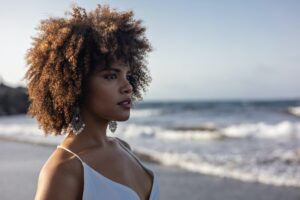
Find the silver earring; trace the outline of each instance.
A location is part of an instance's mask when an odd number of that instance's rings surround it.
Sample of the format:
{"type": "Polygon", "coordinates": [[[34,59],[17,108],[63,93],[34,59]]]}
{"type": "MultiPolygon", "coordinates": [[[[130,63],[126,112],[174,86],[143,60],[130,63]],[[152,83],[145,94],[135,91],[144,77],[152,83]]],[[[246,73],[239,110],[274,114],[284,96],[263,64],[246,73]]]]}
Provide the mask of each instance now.
{"type": "Polygon", "coordinates": [[[82,119],[80,115],[80,110],[78,106],[76,106],[74,112],[72,116],[71,123],[70,123],[68,128],[70,129],[68,130],[72,130],[72,132],[76,135],[80,134],[83,130],[85,126],[85,124],[82,119]]]}
{"type": "Polygon", "coordinates": [[[117,127],[117,122],[115,121],[110,121],[109,124],[109,128],[112,133],[114,133],[117,127]]]}

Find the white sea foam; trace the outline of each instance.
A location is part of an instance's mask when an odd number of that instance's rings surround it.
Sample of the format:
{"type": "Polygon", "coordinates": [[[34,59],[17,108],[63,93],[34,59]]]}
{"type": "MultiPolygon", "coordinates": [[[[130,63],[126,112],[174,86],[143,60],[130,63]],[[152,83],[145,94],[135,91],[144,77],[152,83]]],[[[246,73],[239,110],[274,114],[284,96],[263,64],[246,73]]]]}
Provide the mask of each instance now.
{"type": "Polygon", "coordinates": [[[160,131],[157,137],[160,139],[175,140],[183,140],[181,139],[190,140],[213,140],[225,138],[224,137],[223,135],[218,133],[219,132],[203,131],[182,131],[166,130],[162,130],[164,131],[160,131]]]}
{"type": "Polygon", "coordinates": [[[155,137],[156,133],[158,133],[160,129],[159,127],[149,126],[144,125],[144,126],[132,124],[128,124],[125,129],[122,135],[127,138],[135,138],[139,137],[144,138],[151,137],[155,137]]]}
{"type": "Polygon", "coordinates": [[[221,128],[216,128],[216,130],[194,130],[186,128],[186,130],[166,129],[161,127],[149,126],[145,126],[132,124],[128,125],[126,133],[127,137],[155,137],[159,139],[172,140],[183,140],[214,140],[230,138],[258,138],[273,139],[285,137],[293,137],[300,138],[300,122],[295,122],[284,121],[274,124],[270,124],[262,122],[256,123],[245,123],[229,125],[229,126],[221,128]]]}
{"type": "Polygon", "coordinates": [[[166,129],[159,127],[154,126],[140,125],[131,124],[127,125],[126,130],[123,134],[127,138],[132,138],[136,137],[145,138],[150,138],[154,137],[158,139],[171,140],[179,140],[183,139],[188,140],[213,140],[223,138],[223,135],[222,135],[217,132],[205,131],[186,131],[172,130],[166,129]]]}
{"type": "Polygon", "coordinates": [[[300,121],[299,123],[286,121],[283,121],[276,124],[268,124],[263,122],[255,123],[246,123],[231,125],[222,129],[221,132],[228,137],[241,138],[251,137],[260,138],[272,138],[287,137],[291,137],[295,136],[300,138],[300,121]]]}
{"type": "Polygon", "coordinates": [[[157,116],[161,114],[161,109],[132,109],[130,115],[130,117],[146,117],[157,116]]]}
{"type": "MultiPolygon", "coordinates": [[[[193,131],[169,131],[159,127],[130,125],[122,135],[132,146],[134,150],[148,155],[166,165],[178,166],[191,171],[224,177],[233,178],[245,181],[255,181],[267,184],[278,185],[293,186],[300,187],[300,144],[299,138],[295,138],[291,137],[299,134],[298,129],[292,129],[287,127],[292,126],[298,127],[300,125],[286,122],[282,122],[274,125],[266,124],[251,124],[257,128],[247,130],[253,134],[252,140],[249,140],[249,134],[245,134],[242,130],[238,135],[228,135],[227,137],[239,138],[239,140],[215,140],[210,138],[208,143],[206,138],[191,139],[193,131]],[[258,130],[262,133],[267,130],[277,130],[274,137],[270,137],[271,132],[264,135],[254,134],[253,133],[258,130]]],[[[243,124],[243,126],[248,127],[248,125],[243,124]]],[[[208,131],[207,134],[213,133],[208,131]]]]}
{"type": "Polygon", "coordinates": [[[300,116],[300,106],[296,107],[288,107],[288,111],[291,115],[292,114],[296,116],[300,116]]]}
{"type": "MultiPolygon", "coordinates": [[[[217,130],[179,130],[167,129],[159,126],[128,123],[118,123],[118,129],[114,134],[108,133],[115,136],[123,138],[130,144],[133,150],[142,153],[147,154],[166,165],[178,166],[191,171],[214,175],[224,177],[234,178],[245,181],[257,181],[268,184],[294,186],[300,187],[300,136],[300,127],[299,122],[281,121],[282,122],[270,124],[262,122],[256,123],[248,123],[232,124],[228,126],[222,127],[215,126],[217,130]],[[230,138],[238,138],[238,140],[230,140],[230,138]]],[[[0,137],[10,138],[16,140],[37,143],[56,145],[60,143],[64,136],[55,136],[49,135],[45,137],[40,129],[38,129],[36,121],[24,115],[0,118],[0,137]]]]}
{"type": "Polygon", "coordinates": [[[184,155],[180,154],[171,153],[163,152],[157,152],[154,154],[152,151],[152,155],[155,155],[155,159],[158,160],[165,165],[173,166],[177,166],[190,171],[196,172],[223,177],[227,177],[250,182],[258,182],[262,183],[275,185],[280,186],[289,186],[300,187],[300,178],[298,173],[295,177],[295,173],[291,173],[290,171],[286,170],[286,172],[281,174],[277,173],[272,173],[271,169],[267,169],[257,168],[238,168],[233,161],[229,164],[225,165],[217,165],[208,162],[199,158],[196,154],[189,152],[184,155]]]}

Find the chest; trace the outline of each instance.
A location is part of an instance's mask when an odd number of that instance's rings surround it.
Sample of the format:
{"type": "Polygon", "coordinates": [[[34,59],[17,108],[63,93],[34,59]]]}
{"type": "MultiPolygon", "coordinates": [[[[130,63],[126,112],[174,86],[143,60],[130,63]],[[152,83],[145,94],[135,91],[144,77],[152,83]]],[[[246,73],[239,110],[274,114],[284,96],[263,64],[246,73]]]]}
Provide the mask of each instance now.
{"type": "Polygon", "coordinates": [[[138,195],[141,200],[148,200],[150,195],[153,183],[152,176],[149,171],[142,166],[136,159],[125,150],[120,149],[113,151],[107,151],[91,152],[87,154],[83,158],[88,165],[94,170],[98,173],[114,182],[118,183],[131,189],[138,195]]]}

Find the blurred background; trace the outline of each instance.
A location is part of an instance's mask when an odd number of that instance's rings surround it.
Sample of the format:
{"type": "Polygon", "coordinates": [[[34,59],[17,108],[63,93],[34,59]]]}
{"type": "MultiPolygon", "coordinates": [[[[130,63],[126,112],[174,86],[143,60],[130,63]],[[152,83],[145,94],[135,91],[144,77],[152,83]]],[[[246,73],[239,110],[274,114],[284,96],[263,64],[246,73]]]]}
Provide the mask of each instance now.
{"type": "Polygon", "coordinates": [[[300,0],[280,0],[224,1],[220,0],[206,1],[139,1],[135,0],[87,1],[38,1],[34,0],[22,1],[1,1],[0,16],[1,35],[0,40],[0,135],[1,141],[0,194],[1,199],[33,198],[38,171],[53,149],[64,137],[44,136],[36,121],[25,114],[29,104],[25,82],[22,79],[27,68],[25,64],[25,52],[31,45],[31,37],[37,34],[35,29],[40,20],[53,16],[63,16],[74,2],[90,11],[98,4],[107,3],[112,7],[122,10],[133,10],[136,18],[142,19],[147,29],[146,35],[154,48],[147,59],[152,78],[152,82],[144,96],[144,100],[131,110],[130,119],[125,122],[119,122],[117,131],[110,135],[122,138],[130,144],[135,152],[151,163],[161,178],[162,186],[162,200],[167,199],[300,199],[300,173],[300,50],[300,0]],[[13,192],[17,184],[26,183],[26,177],[32,182],[23,189],[13,192]],[[28,174],[22,179],[15,173],[21,171],[28,174]],[[20,152],[27,152],[27,159],[23,159],[20,152]],[[9,182],[3,177],[9,177],[9,182]]]}

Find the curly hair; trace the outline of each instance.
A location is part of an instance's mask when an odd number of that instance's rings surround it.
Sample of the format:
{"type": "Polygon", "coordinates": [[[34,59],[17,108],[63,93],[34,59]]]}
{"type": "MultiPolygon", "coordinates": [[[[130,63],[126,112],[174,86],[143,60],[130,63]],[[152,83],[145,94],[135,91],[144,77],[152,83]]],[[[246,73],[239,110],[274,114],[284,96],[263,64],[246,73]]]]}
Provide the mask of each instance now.
{"type": "Polygon", "coordinates": [[[63,130],[66,133],[68,125],[71,121],[74,106],[81,102],[85,94],[87,81],[101,62],[101,68],[110,68],[114,62],[120,59],[125,61],[129,64],[132,74],[129,80],[133,88],[132,101],[142,100],[142,90],[146,92],[147,87],[152,80],[147,65],[146,59],[147,53],[154,50],[145,35],[146,28],[142,25],[142,20],[137,20],[133,18],[134,14],[132,10],[121,12],[106,5],[97,4],[95,9],[87,13],[85,9],[73,4],[70,12],[65,12],[66,18],[52,17],[42,20],[36,29],[39,33],[37,37],[32,37],[32,47],[27,50],[25,57],[26,63],[29,67],[23,79],[26,79],[30,104],[27,111],[27,115],[36,116],[38,123],[38,128],[42,128],[45,135],[52,134],[57,135],[61,135],[63,130]]]}

